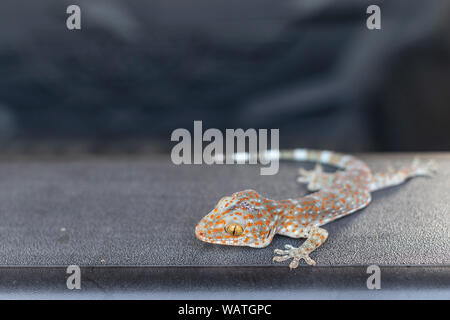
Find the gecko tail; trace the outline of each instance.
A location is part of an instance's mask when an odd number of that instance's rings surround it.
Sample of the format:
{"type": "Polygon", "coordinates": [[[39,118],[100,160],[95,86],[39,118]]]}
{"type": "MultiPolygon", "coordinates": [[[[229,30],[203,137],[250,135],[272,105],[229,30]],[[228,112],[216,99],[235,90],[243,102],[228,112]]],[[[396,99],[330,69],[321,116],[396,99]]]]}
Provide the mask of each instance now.
{"type": "Polygon", "coordinates": [[[352,156],[327,150],[300,149],[294,149],[292,150],[280,150],[280,155],[279,159],[283,160],[305,161],[310,162],[314,162],[334,166],[338,168],[345,169],[350,169],[363,163],[362,161],[352,156]]]}
{"type": "MultiPolygon", "coordinates": [[[[234,153],[232,157],[233,160],[239,163],[245,163],[252,157],[256,157],[265,161],[281,160],[302,161],[320,163],[337,167],[337,168],[349,170],[349,169],[366,170],[371,171],[364,162],[353,156],[335,152],[326,150],[303,149],[299,148],[298,149],[282,150],[268,150],[264,152],[253,155],[246,152],[234,153]]],[[[221,155],[215,155],[218,156],[224,157],[221,155]]]]}

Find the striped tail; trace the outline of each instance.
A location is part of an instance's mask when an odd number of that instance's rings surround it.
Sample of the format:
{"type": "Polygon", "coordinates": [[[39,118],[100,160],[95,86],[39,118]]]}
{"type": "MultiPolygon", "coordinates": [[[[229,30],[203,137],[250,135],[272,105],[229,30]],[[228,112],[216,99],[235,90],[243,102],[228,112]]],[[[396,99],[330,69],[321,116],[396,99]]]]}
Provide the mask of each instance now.
{"type": "MultiPolygon", "coordinates": [[[[265,161],[282,160],[304,161],[311,162],[316,162],[337,167],[342,169],[351,170],[361,170],[370,172],[370,170],[364,162],[353,156],[324,150],[324,151],[308,149],[293,149],[289,150],[267,150],[266,152],[258,154],[259,159],[263,158],[265,161]]],[[[233,160],[235,160],[239,163],[246,163],[252,155],[245,152],[243,153],[235,153],[233,156],[233,160]]]]}

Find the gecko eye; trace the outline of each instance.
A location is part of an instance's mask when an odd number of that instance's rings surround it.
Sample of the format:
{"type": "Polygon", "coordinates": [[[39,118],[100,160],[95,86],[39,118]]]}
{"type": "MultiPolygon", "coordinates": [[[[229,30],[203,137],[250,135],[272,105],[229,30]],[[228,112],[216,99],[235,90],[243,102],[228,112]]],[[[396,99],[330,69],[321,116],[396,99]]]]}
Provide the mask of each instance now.
{"type": "Polygon", "coordinates": [[[243,232],[244,229],[243,228],[240,224],[232,223],[233,224],[228,224],[225,229],[226,232],[231,235],[236,236],[240,236],[243,232]]]}

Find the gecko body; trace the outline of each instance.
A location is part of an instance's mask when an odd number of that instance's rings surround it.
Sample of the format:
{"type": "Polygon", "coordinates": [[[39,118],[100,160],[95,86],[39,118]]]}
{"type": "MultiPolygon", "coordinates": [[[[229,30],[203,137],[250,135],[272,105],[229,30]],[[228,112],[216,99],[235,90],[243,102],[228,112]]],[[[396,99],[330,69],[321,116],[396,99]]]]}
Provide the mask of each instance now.
{"type": "Polygon", "coordinates": [[[280,262],[291,259],[290,268],[296,268],[302,258],[308,265],[315,265],[315,261],[308,256],[326,241],[329,233],[321,226],[366,207],[371,202],[371,192],[384,188],[400,184],[411,177],[432,175],[436,170],[435,162],[421,163],[415,159],[411,165],[395,171],[391,169],[384,173],[373,174],[368,166],[361,160],[355,157],[329,151],[320,151],[305,149],[292,150],[266,153],[266,157],[275,157],[282,159],[301,161],[310,161],[318,163],[313,171],[300,168],[298,182],[307,184],[308,191],[314,192],[296,199],[274,200],[264,197],[254,190],[244,190],[222,198],[211,212],[206,215],[198,224],[195,229],[196,237],[203,241],[216,244],[262,248],[268,246],[276,234],[287,236],[293,238],[305,238],[304,244],[297,248],[287,244],[284,250],[275,249],[275,256],[272,260],[280,262]],[[320,162],[342,169],[332,173],[323,172],[320,162]]]}

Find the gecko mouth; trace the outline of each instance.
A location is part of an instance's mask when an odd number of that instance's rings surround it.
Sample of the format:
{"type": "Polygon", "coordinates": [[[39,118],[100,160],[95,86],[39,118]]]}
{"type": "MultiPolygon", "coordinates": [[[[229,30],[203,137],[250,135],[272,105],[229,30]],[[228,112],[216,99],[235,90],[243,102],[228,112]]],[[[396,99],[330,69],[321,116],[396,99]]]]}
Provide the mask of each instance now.
{"type": "Polygon", "coordinates": [[[197,238],[198,239],[204,241],[205,241],[205,235],[201,230],[201,229],[199,225],[197,225],[195,229],[195,234],[197,238]]]}
{"type": "Polygon", "coordinates": [[[268,233],[267,234],[266,239],[265,237],[266,241],[273,233],[275,229],[275,227],[272,227],[268,233]]]}

